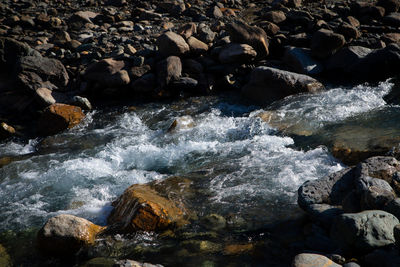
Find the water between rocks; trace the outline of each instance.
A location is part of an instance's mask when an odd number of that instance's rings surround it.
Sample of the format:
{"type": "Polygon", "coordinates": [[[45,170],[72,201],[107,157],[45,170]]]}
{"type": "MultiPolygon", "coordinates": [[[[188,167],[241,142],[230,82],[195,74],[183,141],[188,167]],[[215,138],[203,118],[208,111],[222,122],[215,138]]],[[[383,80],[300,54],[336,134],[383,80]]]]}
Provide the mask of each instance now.
{"type": "MultiPolygon", "coordinates": [[[[10,163],[0,168],[0,233],[13,233],[41,227],[48,218],[62,213],[73,214],[103,225],[111,209],[111,202],[129,186],[136,183],[143,183],[172,176],[181,176],[191,179],[198,195],[191,203],[199,218],[215,212],[227,218],[232,215],[244,222],[238,232],[251,231],[294,215],[298,210],[296,202],[296,191],[304,181],[321,177],[344,167],[342,163],[333,157],[324,146],[316,141],[309,147],[299,149],[293,136],[310,135],[326,126],[332,128],[345,121],[389,110],[400,116],[400,107],[387,105],[383,98],[394,85],[387,81],[374,86],[360,85],[353,88],[334,88],[320,94],[289,97],[263,109],[240,102],[236,96],[218,96],[200,97],[169,103],[160,103],[90,112],[82,126],[42,140],[37,139],[24,143],[13,141],[0,145],[0,158],[11,158],[10,163]],[[168,130],[174,119],[183,116],[190,116],[194,121],[185,127],[168,130]],[[273,110],[274,122],[266,123],[258,115],[264,110],[273,110]],[[281,131],[282,127],[291,131],[281,131]]],[[[155,236],[142,237],[142,241],[158,244],[155,236]]],[[[173,264],[173,260],[164,258],[155,263],[173,264]]],[[[198,233],[200,228],[194,224],[189,231],[198,233]]],[[[109,256],[96,252],[96,256],[109,256]]]]}

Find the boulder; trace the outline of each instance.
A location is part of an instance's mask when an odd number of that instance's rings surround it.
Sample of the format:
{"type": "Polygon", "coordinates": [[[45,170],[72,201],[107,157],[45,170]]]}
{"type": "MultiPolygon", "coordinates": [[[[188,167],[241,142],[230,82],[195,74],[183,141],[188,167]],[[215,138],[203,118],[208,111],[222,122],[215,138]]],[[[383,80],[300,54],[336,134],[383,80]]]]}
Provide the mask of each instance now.
{"type": "Polygon", "coordinates": [[[155,74],[151,73],[146,73],[139,78],[133,82],[131,83],[130,88],[134,91],[132,92],[141,93],[150,93],[154,92],[157,86],[157,78],[155,74]]]}
{"type": "Polygon", "coordinates": [[[277,69],[263,66],[254,69],[251,73],[249,83],[242,88],[242,93],[249,98],[260,103],[266,103],[281,99],[287,96],[299,93],[313,93],[324,90],[324,86],[315,79],[305,75],[277,69]]]}
{"type": "Polygon", "coordinates": [[[372,252],[364,256],[363,259],[362,266],[369,267],[375,267],[379,266],[390,267],[395,267],[400,266],[400,257],[398,251],[394,249],[390,250],[382,249],[377,249],[372,252]]]}
{"type": "Polygon", "coordinates": [[[210,27],[205,24],[200,24],[198,28],[197,29],[197,33],[196,38],[197,38],[207,44],[212,44],[216,36],[216,33],[210,29],[210,27]]]}
{"type": "Polygon", "coordinates": [[[0,125],[0,140],[5,139],[14,135],[15,135],[16,132],[14,128],[6,123],[5,122],[1,122],[0,125]]]}
{"type": "Polygon", "coordinates": [[[278,24],[284,22],[286,20],[286,16],[284,12],[282,11],[270,11],[266,13],[265,13],[263,17],[265,19],[275,24],[278,24]]]}
{"type": "Polygon", "coordinates": [[[338,216],[332,224],[331,233],[331,237],[341,249],[348,253],[365,253],[377,248],[389,245],[394,244],[395,240],[393,230],[396,225],[399,224],[399,220],[393,215],[384,211],[376,210],[370,210],[357,213],[346,213],[338,216]]]}
{"type": "Polygon", "coordinates": [[[250,45],[244,44],[231,43],[222,48],[222,49],[219,54],[219,58],[220,62],[224,64],[233,63],[247,63],[252,61],[257,55],[257,53],[250,45]]]}
{"type": "Polygon", "coordinates": [[[17,72],[21,73],[30,72],[34,73],[40,77],[44,81],[49,81],[55,85],[61,88],[65,87],[68,84],[69,78],[68,74],[63,64],[59,60],[40,56],[26,56],[24,57],[20,57],[17,62],[16,65],[17,72]]]}
{"type": "Polygon", "coordinates": [[[103,59],[88,66],[83,75],[86,80],[95,84],[97,84],[103,87],[118,87],[126,85],[130,83],[130,78],[128,72],[122,68],[125,68],[125,62],[112,59],[113,58],[106,58],[108,59],[103,59]]]}
{"type": "Polygon", "coordinates": [[[32,56],[37,57],[41,56],[39,52],[33,49],[25,43],[20,42],[8,37],[0,37],[0,68],[8,72],[10,71],[14,71],[15,65],[19,58],[27,56],[32,56]]]}
{"type": "Polygon", "coordinates": [[[395,27],[399,27],[400,25],[400,13],[398,12],[393,12],[384,17],[383,21],[387,24],[388,24],[395,27]]]}
{"type": "Polygon", "coordinates": [[[256,50],[258,57],[264,57],[269,54],[268,45],[269,47],[267,35],[264,30],[260,28],[255,26],[251,26],[241,21],[237,21],[234,23],[227,24],[226,29],[228,31],[230,38],[232,42],[237,43],[248,44],[256,50]]]}
{"type": "Polygon", "coordinates": [[[157,37],[157,43],[159,51],[163,56],[178,56],[182,55],[186,53],[190,50],[189,46],[183,38],[179,35],[173,32],[169,31],[157,37]]]}
{"type": "Polygon", "coordinates": [[[58,103],[64,103],[67,101],[67,97],[65,94],[45,88],[42,87],[35,90],[35,96],[37,101],[39,105],[46,107],[53,104],[58,103]]]}
{"type": "Polygon", "coordinates": [[[93,23],[93,19],[100,14],[90,11],[77,11],[68,19],[69,23],[76,23],[76,22],[84,24],[87,23],[93,23]]]}
{"type": "Polygon", "coordinates": [[[171,200],[161,196],[151,186],[135,184],[129,187],[117,200],[113,202],[114,209],[108,218],[108,223],[116,232],[131,233],[138,230],[149,231],[161,231],[170,228],[172,228],[186,224],[187,222],[184,218],[184,211],[171,200]]]}
{"type": "Polygon", "coordinates": [[[316,75],[321,74],[324,68],[323,64],[317,60],[314,59],[311,55],[311,50],[306,48],[290,47],[290,46],[285,48],[285,52],[283,60],[286,64],[292,68],[295,72],[308,75],[316,75]]]}
{"type": "Polygon", "coordinates": [[[327,70],[330,71],[335,70],[339,70],[347,73],[351,73],[354,65],[373,51],[373,50],[365,47],[359,46],[349,46],[341,49],[332,57],[328,61],[326,65],[327,70]]]}
{"type": "Polygon", "coordinates": [[[193,128],[195,125],[195,123],[192,117],[188,115],[184,116],[182,116],[175,119],[174,120],[171,124],[167,131],[169,132],[182,130],[189,129],[193,128]]]}
{"type": "Polygon", "coordinates": [[[0,244],[0,266],[7,267],[12,267],[13,265],[11,259],[11,258],[4,247],[0,244]]]}
{"type": "Polygon", "coordinates": [[[71,215],[66,214],[62,214],[49,219],[43,227],[39,231],[37,235],[37,242],[40,252],[46,255],[65,258],[69,258],[79,251],[80,249],[94,244],[96,236],[105,228],[97,225],[96,225],[85,219],[71,215]]]}
{"type": "Polygon", "coordinates": [[[210,8],[206,13],[207,16],[211,18],[219,19],[223,17],[223,13],[222,12],[218,6],[214,6],[210,8]]]}
{"type": "Polygon", "coordinates": [[[206,53],[208,49],[208,45],[203,42],[192,36],[188,38],[187,42],[189,46],[192,53],[197,54],[202,54],[206,53]]]}
{"type": "Polygon", "coordinates": [[[87,98],[79,96],[73,96],[68,102],[68,104],[80,107],[81,108],[84,110],[91,110],[92,108],[92,106],[90,102],[87,98]]]}
{"type": "Polygon", "coordinates": [[[44,135],[52,135],[64,130],[75,126],[80,123],[85,116],[80,108],[72,105],[60,104],[56,103],[51,105],[45,109],[38,123],[38,130],[39,134],[44,135]]]}
{"type": "Polygon", "coordinates": [[[335,33],[332,31],[324,29],[321,29],[314,33],[311,42],[311,47],[312,55],[317,58],[321,59],[325,59],[331,56],[338,50],[346,43],[344,36],[340,34],[335,33]]]}
{"type": "Polygon", "coordinates": [[[298,255],[297,254],[292,263],[292,267],[322,267],[320,266],[329,267],[339,267],[342,265],[337,264],[330,259],[322,255],[309,253],[302,253],[298,255]]]}
{"type": "Polygon", "coordinates": [[[379,0],[377,3],[377,5],[382,7],[384,8],[386,13],[397,12],[399,10],[400,6],[400,1],[398,0],[379,0]]]}
{"type": "Polygon", "coordinates": [[[179,34],[186,38],[187,39],[193,35],[197,33],[197,25],[195,23],[191,22],[192,23],[187,23],[183,25],[177,30],[178,34],[179,34]]]}
{"type": "Polygon", "coordinates": [[[167,86],[171,81],[178,80],[180,77],[182,73],[182,64],[180,58],[176,56],[169,56],[169,57],[165,59],[158,63],[156,67],[157,71],[157,78],[158,82],[161,87],[167,86]]]}

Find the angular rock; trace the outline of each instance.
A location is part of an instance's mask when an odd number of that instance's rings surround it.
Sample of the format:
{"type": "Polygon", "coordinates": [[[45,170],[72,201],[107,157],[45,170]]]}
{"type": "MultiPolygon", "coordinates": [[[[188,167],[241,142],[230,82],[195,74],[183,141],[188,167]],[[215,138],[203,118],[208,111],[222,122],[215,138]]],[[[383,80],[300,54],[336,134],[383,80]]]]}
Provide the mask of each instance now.
{"type": "Polygon", "coordinates": [[[324,29],[321,29],[314,33],[311,42],[311,47],[312,55],[317,58],[321,59],[325,59],[331,56],[338,50],[346,43],[344,36],[340,34],[335,33],[332,31],[324,29]]]}
{"type": "Polygon", "coordinates": [[[51,89],[43,88],[44,87],[36,89],[35,93],[36,99],[39,104],[45,107],[57,103],[62,103],[66,101],[68,99],[67,98],[64,94],[50,90],[51,89]]]}
{"type": "Polygon", "coordinates": [[[347,23],[343,23],[338,29],[338,33],[342,34],[345,38],[347,42],[351,41],[351,40],[359,38],[361,35],[357,28],[347,23]]]}
{"type": "Polygon", "coordinates": [[[14,135],[15,135],[16,131],[15,130],[12,126],[10,126],[4,122],[1,122],[0,125],[0,140],[10,137],[14,135]]]}
{"type": "Polygon", "coordinates": [[[376,210],[370,210],[357,213],[348,213],[340,215],[336,218],[332,225],[331,232],[331,238],[338,244],[340,248],[349,253],[365,253],[377,248],[386,246],[392,244],[395,242],[393,230],[396,225],[399,224],[399,220],[393,215],[384,211],[376,210]]]}
{"type": "Polygon", "coordinates": [[[148,185],[132,185],[115,201],[113,203],[114,209],[108,218],[108,222],[115,231],[129,233],[139,230],[148,231],[159,231],[185,224],[187,224],[183,217],[184,214],[182,210],[176,206],[174,202],[161,196],[153,189],[148,185]]]}
{"type": "Polygon", "coordinates": [[[320,266],[329,267],[339,267],[342,265],[337,264],[330,259],[322,255],[316,254],[306,253],[297,254],[292,263],[292,267],[322,267],[320,266]]]}
{"type": "Polygon", "coordinates": [[[282,11],[269,11],[262,17],[265,19],[273,23],[278,24],[285,21],[286,19],[285,13],[282,11]]]}
{"type": "Polygon", "coordinates": [[[387,24],[391,25],[395,27],[399,27],[400,25],[400,13],[398,12],[393,12],[384,17],[383,21],[387,24]]]}
{"type": "Polygon", "coordinates": [[[79,96],[76,96],[72,97],[68,102],[68,104],[80,107],[81,108],[84,110],[91,110],[92,108],[92,106],[90,102],[87,98],[79,96]]]}
{"type": "Polygon", "coordinates": [[[286,64],[292,68],[295,72],[308,75],[316,75],[321,74],[324,69],[324,65],[319,61],[312,58],[310,49],[304,48],[290,47],[286,47],[284,57],[283,59],[286,64]]]}
{"type": "Polygon", "coordinates": [[[261,66],[254,69],[251,74],[249,83],[242,88],[242,93],[249,98],[260,103],[266,103],[281,99],[289,95],[308,92],[308,93],[312,93],[324,90],[324,86],[315,79],[305,75],[290,72],[268,67],[261,66]]]}
{"type": "Polygon", "coordinates": [[[20,42],[8,37],[0,37],[0,68],[8,72],[14,70],[14,67],[19,58],[27,56],[32,56],[39,57],[40,53],[29,46],[25,43],[20,42]]]}
{"type": "Polygon", "coordinates": [[[253,47],[256,51],[258,56],[261,57],[267,56],[269,53],[269,48],[268,39],[266,34],[264,30],[258,27],[254,26],[250,26],[240,21],[236,21],[235,23],[231,23],[226,26],[226,30],[229,32],[230,38],[232,42],[237,43],[247,44],[253,47]]]}
{"type": "Polygon", "coordinates": [[[202,54],[206,53],[208,49],[208,45],[203,42],[192,36],[188,38],[187,42],[189,46],[191,51],[195,54],[202,54]]]}
{"type": "Polygon", "coordinates": [[[183,38],[179,35],[173,32],[169,31],[157,37],[157,43],[159,50],[160,53],[164,56],[178,56],[182,55],[186,53],[190,50],[189,46],[183,38]]]}
{"type": "Polygon", "coordinates": [[[39,134],[44,135],[52,135],[64,130],[75,126],[80,123],[85,116],[80,108],[72,105],[60,104],[56,103],[51,105],[45,109],[38,123],[38,130],[39,134]]]}
{"type": "Polygon", "coordinates": [[[125,65],[124,61],[118,61],[111,58],[106,58],[108,59],[103,59],[99,61],[88,66],[83,75],[86,80],[94,83],[99,84],[103,87],[116,87],[123,86],[129,84],[130,80],[129,76],[127,71],[122,69],[126,66],[125,65]]]}
{"type": "Polygon", "coordinates": [[[351,73],[353,68],[355,68],[351,66],[354,65],[370,53],[372,52],[372,50],[368,48],[360,46],[349,46],[339,50],[335,55],[336,56],[331,57],[327,63],[326,68],[329,70],[339,70],[343,71],[347,73],[351,73]]]}
{"type": "Polygon", "coordinates": [[[197,33],[197,25],[195,23],[191,22],[192,23],[187,23],[181,26],[177,31],[177,33],[181,35],[187,39],[193,35],[197,33]]]}
{"type": "Polygon", "coordinates": [[[182,64],[180,58],[176,56],[169,56],[169,57],[162,61],[157,64],[157,79],[160,86],[163,87],[167,85],[172,81],[177,80],[180,78],[182,71],[182,64]]]}
{"type": "Polygon", "coordinates": [[[399,10],[400,6],[400,1],[398,0],[379,0],[377,3],[377,5],[382,7],[384,8],[386,13],[397,12],[399,10]]]}
{"type": "Polygon", "coordinates": [[[252,61],[257,55],[257,53],[250,45],[244,44],[243,44],[232,43],[227,45],[223,48],[219,54],[219,58],[220,62],[224,64],[231,63],[247,63],[252,61]]]}
{"type": "Polygon", "coordinates": [[[200,24],[197,30],[197,34],[196,37],[200,40],[207,44],[212,43],[214,40],[216,36],[216,33],[211,30],[210,27],[204,24],[200,24]]]}
{"type": "Polygon", "coordinates": [[[69,258],[79,251],[82,248],[93,245],[97,234],[98,234],[105,228],[97,225],[96,225],[85,219],[71,215],[63,214],[64,215],[59,215],[49,219],[43,227],[39,230],[37,237],[37,241],[40,252],[47,255],[65,258],[69,258]]]}

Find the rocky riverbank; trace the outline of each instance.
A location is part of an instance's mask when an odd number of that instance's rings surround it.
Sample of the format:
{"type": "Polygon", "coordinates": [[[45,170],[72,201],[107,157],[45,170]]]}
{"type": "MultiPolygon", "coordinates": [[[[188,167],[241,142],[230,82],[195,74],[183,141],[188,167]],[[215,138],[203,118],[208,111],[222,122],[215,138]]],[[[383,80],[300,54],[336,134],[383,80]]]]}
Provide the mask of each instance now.
{"type": "MultiPolygon", "coordinates": [[[[260,1],[233,0],[221,1],[134,1],[117,0],[97,1],[5,1],[0,4],[0,139],[44,137],[55,134],[80,124],[89,110],[118,105],[169,100],[231,91],[241,96],[244,103],[265,106],[291,95],[324,91],[328,84],[345,85],[380,81],[398,76],[400,67],[400,4],[399,0],[359,1],[312,1],[290,0],[260,1]]],[[[294,266],[342,265],[347,266],[384,264],[396,267],[399,260],[396,244],[399,225],[397,205],[399,164],[395,158],[370,156],[385,155],[389,152],[396,156],[397,137],[385,136],[372,146],[353,147],[347,136],[338,135],[329,148],[335,156],[347,163],[357,165],[319,180],[308,182],[299,189],[299,205],[309,215],[288,224],[296,224],[296,230],[276,239],[282,243],[272,244],[259,237],[253,242],[233,241],[223,246],[215,242],[219,229],[236,228],[241,221],[214,214],[200,220],[189,204],[199,193],[190,186],[191,181],[181,177],[169,178],[163,182],[130,186],[113,204],[115,209],[108,219],[108,227],[98,226],[84,219],[70,215],[60,215],[50,219],[38,233],[38,247],[43,254],[70,260],[76,256],[79,263],[94,258],[87,266],[134,266],[139,263],[126,261],[117,263],[113,253],[100,253],[118,243],[113,236],[122,234],[130,236],[143,231],[158,233],[181,249],[173,252],[167,247],[160,255],[172,255],[176,258],[187,255],[219,253],[246,261],[254,259],[259,263],[266,259],[263,250],[278,248],[288,253],[290,260],[277,256],[283,265],[293,262],[294,266]],[[186,237],[185,226],[194,223],[210,230],[205,236],[186,237]],[[315,252],[294,257],[294,253],[315,252]]],[[[280,125],[273,110],[258,116],[286,134],[303,137],[313,134],[280,125]]],[[[188,116],[174,120],[168,131],[193,126],[192,119],[188,116]]],[[[267,233],[281,236],[290,226],[273,226],[267,233]]],[[[395,103],[399,100],[396,85],[386,100],[395,103]]],[[[0,260],[9,264],[9,257],[0,245],[0,260]]],[[[140,247],[144,260],[155,254],[140,247]]],[[[0,157],[0,167],[16,160],[0,157]]],[[[370,143],[374,136],[367,136],[365,143],[370,143]]],[[[259,234],[264,230],[253,230],[259,234]]]]}

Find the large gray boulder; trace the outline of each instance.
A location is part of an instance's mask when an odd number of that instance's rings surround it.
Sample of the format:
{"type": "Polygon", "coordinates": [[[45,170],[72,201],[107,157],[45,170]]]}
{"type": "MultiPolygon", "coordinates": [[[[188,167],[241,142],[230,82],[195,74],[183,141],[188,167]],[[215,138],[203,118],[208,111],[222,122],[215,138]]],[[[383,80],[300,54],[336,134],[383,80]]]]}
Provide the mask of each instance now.
{"type": "Polygon", "coordinates": [[[380,247],[383,247],[395,243],[394,232],[394,228],[400,221],[393,215],[384,211],[376,210],[369,210],[358,213],[346,213],[338,216],[333,222],[331,230],[331,237],[337,244],[340,248],[349,253],[364,253],[380,247]]]}
{"type": "Polygon", "coordinates": [[[318,81],[310,76],[304,75],[269,67],[262,66],[256,68],[251,72],[250,81],[242,89],[242,93],[248,98],[259,103],[267,103],[278,100],[290,95],[301,93],[313,93],[324,90],[324,86],[318,81]]]}

